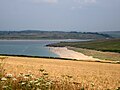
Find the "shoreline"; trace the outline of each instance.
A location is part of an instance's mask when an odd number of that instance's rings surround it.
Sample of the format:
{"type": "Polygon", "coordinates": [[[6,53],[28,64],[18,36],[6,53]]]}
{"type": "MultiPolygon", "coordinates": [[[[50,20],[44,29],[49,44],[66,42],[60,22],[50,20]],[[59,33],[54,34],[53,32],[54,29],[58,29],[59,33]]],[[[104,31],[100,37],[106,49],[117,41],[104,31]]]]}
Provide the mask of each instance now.
{"type": "Polygon", "coordinates": [[[97,61],[103,61],[97,58],[93,58],[92,56],[83,55],[85,54],[78,52],[71,50],[70,50],[66,47],[49,47],[50,51],[58,55],[59,55],[60,58],[66,58],[80,60],[84,60],[97,61]]]}
{"type": "Polygon", "coordinates": [[[65,58],[78,61],[84,61],[91,62],[95,62],[108,63],[120,63],[120,61],[108,60],[101,59],[97,58],[95,58],[92,56],[88,56],[82,53],[74,51],[74,50],[69,49],[66,47],[49,47],[51,51],[52,52],[58,55],[59,55],[60,58],[65,58]]]}

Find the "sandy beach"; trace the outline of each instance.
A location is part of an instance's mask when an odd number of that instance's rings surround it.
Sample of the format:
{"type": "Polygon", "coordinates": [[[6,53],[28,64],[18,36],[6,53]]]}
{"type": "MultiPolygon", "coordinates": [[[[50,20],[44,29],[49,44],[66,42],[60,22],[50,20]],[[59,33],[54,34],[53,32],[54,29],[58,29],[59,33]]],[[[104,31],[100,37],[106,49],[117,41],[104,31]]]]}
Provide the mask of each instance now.
{"type": "Polygon", "coordinates": [[[54,53],[58,55],[62,58],[66,58],[80,60],[91,60],[94,61],[99,60],[101,59],[94,58],[91,56],[87,56],[81,53],[77,52],[76,52],[72,50],[67,49],[67,47],[50,47],[50,50],[54,53]]]}

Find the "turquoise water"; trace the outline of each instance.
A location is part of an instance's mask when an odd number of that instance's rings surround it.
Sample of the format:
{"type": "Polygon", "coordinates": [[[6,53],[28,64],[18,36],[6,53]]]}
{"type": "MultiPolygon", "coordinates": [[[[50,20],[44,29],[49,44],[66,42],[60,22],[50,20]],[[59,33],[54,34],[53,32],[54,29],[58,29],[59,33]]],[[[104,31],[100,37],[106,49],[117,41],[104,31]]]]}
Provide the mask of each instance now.
{"type": "Polygon", "coordinates": [[[71,42],[76,41],[85,41],[83,40],[76,40],[66,39],[64,40],[0,40],[0,54],[10,54],[19,55],[23,55],[38,56],[53,57],[59,57],[59,56],[49,50],[49,48],[45,46],[45,45],[53,43],[56,43],[62,41],[67,41],[71,42]]]}

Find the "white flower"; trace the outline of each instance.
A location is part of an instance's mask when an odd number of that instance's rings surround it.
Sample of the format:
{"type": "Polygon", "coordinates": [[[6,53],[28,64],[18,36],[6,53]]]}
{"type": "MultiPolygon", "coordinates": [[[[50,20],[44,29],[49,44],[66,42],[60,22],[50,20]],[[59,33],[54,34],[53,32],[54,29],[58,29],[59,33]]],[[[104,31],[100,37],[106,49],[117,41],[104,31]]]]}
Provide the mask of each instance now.
{"type": "Polygon", "coordinates": [[[35,78],[34,77],[31,73],[30,76],[31,78],[35,78]]]}
{"type": "Polygon", "coordinates": [[[30,82],[30,83],[34,83],[34,80],[33,80],[31,81],[30,82]]]}
{"type": "Polygon", "coordinates": [[[2,80],[0,81],[6,81],[8,79],[4,77],[0,79],[2,80]]]}
{"type": "Polygon", "coordinates": [[[24,79],[28,79],[29,77],[24,76],[24,79]]]}
{"type": "Polygon", "coordinates": [[[35,80],[34,83],[37,83],[39,81],[35,80]]]}
{"type": "Polygon", "coordinates": [[[47,81],[46,85],[50,85],[52,83],[48,82],[47,81]]]}
{"type": "Polygon", "coordinates": [[[92,88],[94,85],[94,83],[91,83],[92,88]]]}
{"type": "Polygon", "coordinates": [[[24,82],[20,83],[23,85],[26,83],[24,82]]]}
{"type": "Polygon", "coordinates": [[[8,78],[12,78],[14,76],[11,74],[6,74],[7,79],[8,78]]]}
{"type": "Polygon", "coordinates": [[[23,73],[21,73],[17,76],[19,77],[23,77],[23,73]]]}
{"type": "Polygon", "coordinates": [[[13,77],[13,81],[16,81],[18,79],[14,78],[13,77]]]}
{"type": "Polygon", "coordinates": [[[39,84],[41,83],[38,83],[34,85],[38,86],[41,85],[39,84]]]}
{"type": "Polygon", "coordinates": [[[120,63],[120,61],[116,61],[116,63],[120,63]]]}
{"type": "Polygon", "coordinates": [[[1,88],[5,89],[9,87],[8,86],[4,86],[1,88]]]}

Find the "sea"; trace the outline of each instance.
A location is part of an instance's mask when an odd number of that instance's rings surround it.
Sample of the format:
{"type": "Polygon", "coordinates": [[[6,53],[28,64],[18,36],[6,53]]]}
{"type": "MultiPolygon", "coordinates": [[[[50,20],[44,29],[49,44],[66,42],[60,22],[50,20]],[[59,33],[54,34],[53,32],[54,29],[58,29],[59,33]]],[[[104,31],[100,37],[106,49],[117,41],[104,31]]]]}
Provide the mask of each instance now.
{"type": "Polygon", "coordinates": [[[49,47],[46,47],[46,45],[54,43],[65,42],[71,42],[82,41],[80,42],[84,41],[88,41],[90,40],[86,40],[72,39],[62,39],[58,40],[0,40],[0,54],[15,55],[21,55],[34,56],[49,57],[59,57],[58,55],[52,52],[51,52],[49,47]]]}

